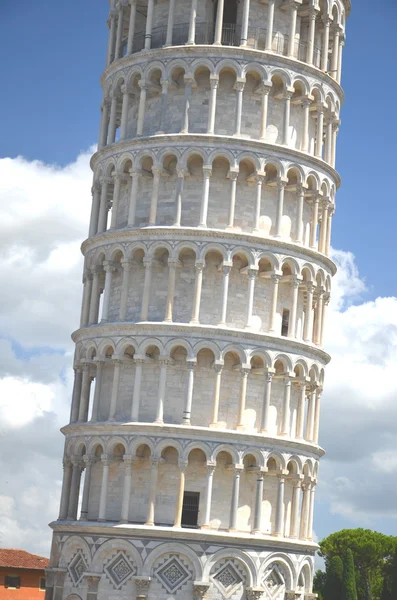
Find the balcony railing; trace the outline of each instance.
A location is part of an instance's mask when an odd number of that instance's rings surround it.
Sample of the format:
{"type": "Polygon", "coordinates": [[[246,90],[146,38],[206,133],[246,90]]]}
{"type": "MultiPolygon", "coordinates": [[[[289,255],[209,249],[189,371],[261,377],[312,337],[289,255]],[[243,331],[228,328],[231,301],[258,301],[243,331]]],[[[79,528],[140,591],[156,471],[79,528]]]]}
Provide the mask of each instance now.
{"type": "MultiPolygon", "coordinates": [[[[250,27],[248,31],[247,47],[259,50],[265,50],[266,46],[266,42],[267,30],[259,27],[250,27]]],[[[224,24],[222,30],[222,45],[229,46],[240,46],[241,36],[241,26],[234,24],[224,24]]],[[[197,23],[196,28],[195,41],[196,45],[211,45],[214,41],[214,23],[197,23]]],[[[289,40],[288,35],[277,32],[273,35],[272,46],[272,52],[285,56],[288,56],[289,40]]],[[[178,46],[186,44],[188,40],[189,28],[189,23],[174,25],[172,40],[172,45],[178,46]]],[[[151,39],[151,49],[162,48],[166,44],[167,26],[161,26],[153,29],[151,39]]],[[[296,41],[294,47],[294,57],[303,62],[306,62],[308,44],[306,42],[296,41]]],[[[133,53],[141,51],[145,45],[145,32],[137,32],[134,38],[133,53]]],[[[321,63],[321,50],[315,46],[313,62],[315,66],[319,68],[321,63]]],[[[123,55],[126,55],[126,41],[123,46],[123,55]]]]}

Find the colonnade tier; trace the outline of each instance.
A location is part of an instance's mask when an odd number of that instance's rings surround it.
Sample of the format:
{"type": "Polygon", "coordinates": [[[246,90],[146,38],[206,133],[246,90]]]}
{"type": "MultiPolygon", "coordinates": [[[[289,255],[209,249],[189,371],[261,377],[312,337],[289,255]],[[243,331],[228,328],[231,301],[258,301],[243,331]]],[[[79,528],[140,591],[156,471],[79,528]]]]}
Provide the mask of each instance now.
{"type": "Polygon", "coordinates": [[[144,57],[130,65],[121,65],[103,81],[104,93],[99,149],[119,141],[133,140],[154,135],[184,133],[182,134],[220,135],[237,138],[245,138],[298,150],[309,156],[314,156],[334,167],[336,141],[340,123],[340,109],[343,97],[339,88],[332,84],[328,85],[316,76],[303,75],[299,69],[291,70],[284,65],[274,65],[264,60],[247,60],[242,64],[240,52],[235,51],[229,58],[221,60],[217,56],[199,55],[194,58],[171,54],[167,62],[161,55],[158,60],[149,60],[144,57]]]}
{"type": "Polygon", "coordinates": [[[128,2],[114,2],[108,21],[109,35],[107,58],[107,66],[125,56],[129,56],[141,51],[170,46],[196,45],[237,46],[241,49],[250,49],[283,56],[306,63],[324,71],[340,83],[342,56],[345,39],[345,22],[350,10],[350,1],[331,0],[319,1],[315,0],[288,2],[281,0],[269,0],[265,3],[258,0],[231,1],[226,4],[222,1],[215,4],[210,0],[200,2],[193,0],[189,3],[172,0],[156,2],[150,0],[137,8],[137,0],[128,0],[128,2]]]}
{"type": "Polygon", "coordinates": [[[249,354],[240,346],[229,344],[222,351],[212,343],[199,342],[194,349],[184,339],[162,339],[146,337],[141,341],[128,336],[117,343],[108,338],[78,345],[70,423],[129,422],[175,424],[224,430],[233,430],[318,444],[320,405],[324,381],[323,366],[317,362],[289,356],[285,354],[251,349],[249,354]],[[95,378],[95,388],[91,385],[95,378]]]}
{"type": "Polygon", "coordinates": [[[111,230],[160,226],[211,229],[248,233],[265,238],[273,238],[292,242],[329,256],[333,214],[335,210],[335,194],[337,181],[326,173],[292,160],[286,161],[249,151],[241,151],[236,157],[224,147],[202,149],[190,148],[181,156],[178,147],[152,148],[137,153],[121,152],[96,164],[92,194],[92,209],[89,237],[111,230]]]}
{"type": "Polygon", "coordinates": [[[77,437],[68,441],[64,463],[64,474],[60,520],[131,523],[152,526],[156,523],[177,528],[181,527],[183,497],[186,490],[200,493],[199,528],[220,531],[235,531],[312,541],[313,506],[318,472],[318,462],[313,458],[246,446],[243,450],[227,444],[210,445],[203,442],[191,442],[182,446],[182,440],[164,438],[156,443],[150,438],[138,436],[129,440],[115,436],[110,439],[95,436],[90,439],[77,437]],[[142,488],[137,485],[143,478],[146,483],[142,488]],[[81,476],[85,468],[84,485],[81,485],[81,476]],[[229,498],[229,507],[225,507],[225,498],[229,498]],[[160,478],[163,485],[158,486],[160,478]]]}

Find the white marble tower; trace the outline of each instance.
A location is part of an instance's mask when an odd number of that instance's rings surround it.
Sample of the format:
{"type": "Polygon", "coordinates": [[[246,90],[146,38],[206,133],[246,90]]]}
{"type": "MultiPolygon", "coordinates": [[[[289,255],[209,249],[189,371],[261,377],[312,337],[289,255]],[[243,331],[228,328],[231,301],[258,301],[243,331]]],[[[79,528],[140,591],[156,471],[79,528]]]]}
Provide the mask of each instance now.
{"type": "Polygon", "coordinates": [[[51,525],[54,532],[46,600],[192,600],[311,599],[314,564],[313,509],[321,448],[318,443],[321,398],[328,355],[323,349],[324,322],[335,266],[329,257],[331,227],[339,178],[334,166],[342,93],[340,82],[345,23],[351,0],[124,0],[111,2],[106,70],[102,76],[103,98],[99,146],[91,162],[94,175],[92,210],[88,239],[84,243],[84,288],[80,328],[75,333],[75,379],[70,422],[63,430],[66,440],[60,518],[51,525]]]}

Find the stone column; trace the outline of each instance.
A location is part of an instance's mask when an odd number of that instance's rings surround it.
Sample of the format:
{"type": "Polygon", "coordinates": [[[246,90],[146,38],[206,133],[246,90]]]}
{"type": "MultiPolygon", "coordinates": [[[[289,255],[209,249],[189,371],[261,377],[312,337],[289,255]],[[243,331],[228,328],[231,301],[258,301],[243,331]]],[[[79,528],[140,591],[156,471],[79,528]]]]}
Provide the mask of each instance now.
{"type": "Polygon", "coordinates": [[[343,52],[343,48],[345,44],[343,38],[340,39],[339,50],[338,66],[337,75],[337,81],[340,85],[341,81],[342,66],[343,52]]]}
{"type": "Polygon", "coordinates": [[[269,333],[275,333],[276,318],[278,301],[278,297],[279,283],[282,276],[276,273],[271,274],[271,279],[273,283],[273,288],[271,308],[270,314],[269,325],[268,329],[269,333]]]}
{"type": "Polygon", "coordinates": [[[126,85],[122,85],[121,91],[123,96],[122,109],[121,121],[120,130],[120,141],[123,141],[127,139],[128,115],[129,110],[130,94],[128,87],[126,85]]]}
{"type": "Polygon", "coordinates": [[[168,18],[167,29],[166,39],[165,46],[172,46],[173,38],[174,19],[175,11],[175,0],[169,0],[168,18]]]}
{"type": "Polygon", "coordinates": [[[114,369],[112,389],[111,396],[109,412],[109,421],[115,421],[116,414],[117,410],[117,403],[119,392],[120,379],[121,375],[121,370],[123,363],[122,359],[119,357],[115,357],[111,360],[114,364],[114,369]]]}
{"type": "Polygon", "coordinates": [[[261,89],[262,93],[262,98],[261,119],[260,140],[263,141],[266,139],[266,135],[268,116],[268,104],[269,94],[271,90],[271,85],[263,84],[261,89]]]}
{"type": "Polygon", "coordinates": [[[117,171],[115,171],[113,175],[114,179],[114,185],[113,202],[111,215],[111,219],[110,230],[116,229],[117,225],[117,220],[118,216],[121,191],[121,185],[124,179],[125,174],[117,171]]]}
{"type": "Polygon", "coordinates": [[[298,202],[297,217],[296,232],[295,243],[302,244],[303,242],[303,222],[304,200],[304,190],[303,186],[299,185],[297,187],[297,196],[298,202]]]}
{"type": "Polygon", "coordinates": [[[133,52],[133,48],[135,32],[136,14],[137,0],[129,0],[131,8],[130,13],[129,30],[128,34],[127,51],[127,55],[131,55],[133,52]]]}
{"type": "Polygon", "coordinates": [[[329,115],[326,122],[326,136],[325,155],[324,160],[331,165],[332,159],[333,133],[333,125],[334,119],[332,115],[329,115]]]}
{"type": "Polygon", "coordinates": [[[195,280],[194,296],[193,301],[191,324],[199,324],[199,317],[201,301],[202,284],[203,276],[203,271],[205,267],[205,261],[196,261],[195,266],[196,275],[195,280]]]}
{"type": "Polygon", "coordinates": [[[282,421],[281,436],[290,436],[290,409],[291,387],[291,377],[287,375],[284,379],[284,395],[283,404],[282,421]]]}
{"type": "Polygon", "coordinates": [[[226,229],[233,229],[234,227],[235,209],[236,197],[237,185],[237,181],[239,173],[238,170],[230,168],[229,175],[231,183],[231,192],[230,205],[229,214],[228,225],[226,229]]]}
{"type": "Polygon", "coordinates": [[[322,208],[321,222],[320,229],[319,243],[318,248],[319,252],[325,254],[326,246],[327,231],[328,219],[328,212],[330,204],[327,198],[323,199],[322,208]]]}
{"type": "Polygon", "coordinates": [[[181,528],[182,524],[182,519],[183,505],[185,486],[185,476],[186,470],[188,466],[188,461],[179,461],[180,475],[180,480],[175,512],[174,527],[181,528]]]}
{"type": "Polygon", "coordinates": [[[303,494],[303,498],[301,510],[301,515],[299,533],[299,537],[302,541],[307,539],[308,522],[309,513],[310,493],[310,484],[306,482],[302,484],[303,494]]]}
{"type": "Polygon", "coordinates": [[[194,381],[194,373],[197,362],[197,359],[187,360],[188,376],[186,395],[186,401],[183,416],[183,425],[191,425],[191,414],[193,397],[194,381]]]}
{"type": "Polygon", "coordinates": [[[326,245],[325,252],[326,256],[329,256],[330,252],[331,242],[332,219],[334,210],[334,206],[332,204],[328,212],[327,236],[326,241],[326,245]]]}
{"type": "Polygon", "coordinates": [[[310,108],[312,101],[308,98],[304,98],[302,102],[303,112],[303,126],[302,147],[302,151],[307,153],[309,150],[309,135],[310,113],[310,108]]]}
{"type": "Polygon", "coordinates": [[[277,186],[278,184],[278,198],[277,209],[275,229],[275,237],[281,237],[281,232],[282,220],[284,209],[284,199],[286,183],[287,182],[279,180],[277,186]]]}
{"type": "Polygon", "coordinates": [[[255,284],[256,278],[258,274],[258,269],[248,269],[248,279],[249,277],[248,286],[247,308],[246,319],[246,323],[245,327],[248,328],[251,326],[251,322],[253,313],[254,298],[255,290],[255,284]]]}
{"type": "Polygon", "coordinates": [[[132,484],[132,469],[134,462],[135,458],[130,455],[124,455],[123,460],[125,470],[124,475],[123,496],[122,501],[121,516],[120,523],[125,524],[129,522],[129,507],[131,494],[132,484]]]}
{"type": "Polygon", "coordinates": [[[102,274],[102,267],[97,265],[94,269],[93,278],[93,283],[92,288],[90,309],[89,316],[89,325],[97,324],[99,316],[99,307],[101,290],[100,287],[100,281],[102,274]]]}
{"type": "Polygon", "coordinates": [[[67,520],[75,521],[77,519],[77,515],[79,495],[81,476],[82,472],[81,459],[74,457],[72,459],[72,476],[71,481],[69,502],[67,520]]]}
{"type": "Polygon", "coordinates": [[[305,318],[304,325],[303,338],[306,343],[312,343],[313,335],[313,301],[314,285],[309,281],[306,286],[306,303],[305,318]]]}
{"type": "Polygon", "coordinates": [[[317,346],[321,344],[322,316],[323,312],[324,290],[320,288],[317,293],[316,314],[315,324],[314,331],[314,342],[317,346]]]}
{"type": "Polygon", "coordinates": [[[137,126],[137,130],[136,135],[138,137],[143,135],[144,123],[146,105],[147,89],[147,83],[141,79],[138,84],[140,88],[140,96],[138,112],[137,126]]]}
{"type": "Polygon", "coordinates": [[[277,507],[276,514],[276,518],[275,535],[281,538],[284,534],[284,504],[285,482],[285,477],[283,474],[278,476],[279,480],[278,484],[277,507]]]}
{"type": "Polygon", "coordinates": [[[133,394],[131,413],[131,419],[134,423],[139,421],[140,399],[141,392],[142,372],[143,365],[145,360],[145,356],[134,356],[134,361],[136,366],[135,371],[133,394]]]}
{"type": "Polygon", "coordinates": [[[185,85],[184,109],[182,117],[183,119],[182,124],[181,133],[189,133],[189,121],[190,109],[192,90],[195,83],[195,80],[193,76],[185,75],[184,79],[185,85]]]}
{"type": "Polygon", "coordinates": [[[264,391],[264,396],[262,416],[261,423],[261,433],[265,435],[269,433],[269,418],[271,398],[272,381],[274,374],[274,369],[268,369],[266,376],[266,381],[264,391]]]}
{"type": "Polygon", "coordinates": [[[302,278],[293,277],[290,283],[290,286],[292,290],[292,297],[290,317],[289,323],[288,334],[288,338],[296,338],[296,332],[297,310],[298,302],[299,286],[302,278]]]}
{"type": "Polygon", "coordinates": [[[213,397],[213,408],[212,421],[210,427],[217,426],[218,422],[219,408],[220,390],[222,373],[223,368],[223,364],[214,364],[215,376],[213,397]]]}
{"type": "Polygon", "coordinates": [[[296,428],[295,437],[299,440],[303,439],[304,431],[305,404],[306,396],[306,381],[299,381],[297,382],[299,394],[298,403],[297,413],[296,428]]]}
{"type": "Polygon", "coordinates": [[[182,207],[182,202],[184,183],[184,179],[187,172],[183,169],[177,169],[177,173],[178,177],[177,181],[175,203],[175,218],[174,227],[180,227],[181,223],[182,207]]]}
{"type": "Polygon", "coordinates": [[[234,470],[234,476],[232,494],[231,501],[230,518],[229,531],[237,531],[237,521],[239,500],[240,482],[240,478],[243,467],[239,465],[235,465],[234,470]]]}
{"type": "Polygon", "coordinates": [[[132,180],[129,203],[128,222],[128,227],[135,227],[136,207],[137,199],[139,182],[139,178],[141,170],[132,168],[130,172],[132,180]]]}
{"type": "Polygon", "coordinates": [[[248,36],[249,18],[250,8],[250,0],[244,0],[243,6],[242,25],[240,45],[244,47],[246,47],[247,46],[248,36]]]}
{"type": "Polygon", "coordinates": [[[316,386],[312,386],[310,390],[309,399],[307,418],[305,436],[305,440],[309,442],[313,442],[314,422],[315,407],[316,399],[316,386]]]}
{"type": "Polygon", "coordinates": [[[210,527],[211,515],[212,492],[213,488],[213,478],[216,465],[215,463],[207,463],[207,476],[206,497],[204,522],[201,529],[206,529],[210,527]]]}
{"type": "Polygon", "coordinates": [[[90,390],[91,386],[92,378],[90,374],[90,362],[83,362],[83,372],[81,393],[79,409],[78,420],[80,422],[87,422],[88,417],[90,394],[90,390]]]}
{"type": "Polygon", "coordinates": [[[108,485],[109,471],[110,461],[107,454],[103,454],[101,457],[101,461],[103,466],[101,487],[100,498],[98,521],[102,522],[106,521],[107,498],[108,492],[108,485]]]}
{"type": "Polygon", "coordinates": [[[224,0],[218,0],[217,12],[215,28],[214,44],[217,45],[221,45],[222,43],[223,18],[224,10],[224,0]]]}
{"type": "Polygon", "coordinates": [[[310,226],[310,237],[309,244],[310,248],[316,249],[317,239],[318,215],[319,200],[319,196],[316,192],[312,198],[312,216],[310,226]]]}
{"type": "Polygon", "coordinates": [[[164,403],[166,390],[166,384],[167,368],[169,360],[167,356],[159,359],[160,368],[160,372],[158,392],[157,410],[155,423],[159,424],[163,424],[164,403]]]}
{"type": "Polygon", "coordinates": [[[254,225],[253,232],[255,233],[259,232],[260,218],[261,214],[262,194],[262,189],[263,183],[265,179],[265,175],[261,175],[257,174],[256,177],[256,195],[255,212],[254,225]]]}
{"type": "Polygon", "coordinates": [[[81,507],[80,520],[83,521],[87,521],[88,519],[89,500],[90,494],[91,477],[93,461],[93,458],[88,455],[84,455],[83,459],[85,464],[85,472],[83,492],[81,507]]]}
{"type": "Polygon", "coordinates": [[[223,276],[222,297],[221,318],[220,323],[219,321],[218,326],[226,326],[227,320],[228,290],[229,292],[229,279],[230,273],[232,266],[224,262],[222,268],[223,276]]]}
{"type": "Polygon", "coordinates": [[[146,257],[143,262],[145,269],[145,273],[144,286],[142,298],[142,305],[140,319],[142,321],[147,321],[148,317],[149,305],[151,288],[152,272],[153,260],[150,258],[146,259],[146,257]]]}
{"type": "Polygon", "coordinates": [[[92,574],[90,573],[85,577],[87,582],[87,595],[86,600],[97,600],[98,590],[99,584],[101,579],[101,575],[92,574]]]}
{"type": "Polygon", "coordinates": [[[146,22],[145,43],[145,50],[151,49],[152,27],[153,18],[154,4],[154,0],[148,0],[148,5],[146,22]]]}
{"type": "Polygon", "coordinates": [[[176,271],[178,266],[180,266],[180,262],[176,259],[168,259],[168,290],[167,295],[165,316],[164,321],[171,323],[173,319],[173,309],[175,293],[176,279],[176,271]]]}
{"type": "Polygon", "coordinates": [[[324,107],[320,104],[317,108],[317,126],[316,141],[315,154],[317,158],[322,158],[323,150],[323,141],[324,119],[324,107]]]}
{"type": "Polygon", "coordinates": [[[246,403],[246,399],[248,380],[248,376],[251,370],[251,366],[242,366],[241,371],[241,378],[239,400],[239,405],[238,416],[237,429],[244,429],[245,425],[244,423],[244,419],[246,403]]]}
{"type": "Polygon", "coordinates": [[[81,394],[82,386],[83,374],[83,370],[81,366],[76,366],[74,369],[74,382],[73,389],[71,410],[70,417],[70,423],[77,422],[79,414],[79,410],[81,394]]]}
{"type": "Polygon", "coordinates": [[[313,64],[314,58],[314,50],[315,32],[317,13],[316,9],[310,7],[309,12],[309,23],[308,38],[306,58],[306,62],[309,64],[313,64]]]}
{"type": "Polygon", "coordinates": [[[67,517],[69,510],[69,503],[70,491],[72,475],[72,463],[70,459],[64,459],[63,464],[63,476],[62,489],[61,496],[60,509],[58,520],[64,521],[67,517]]]}
{"type": "Polygon", "coordinates": [[[98,226],[100,206],[101,189],[100,188],[99,182],[95,181],[93,185],[91,190],[92,194],[92,207],[90,221],[89,233],[89,237],[92,237],[97,234],[98,230],[98,226]]]}
{"type": "Polygon", "coordinates": [[[290,29],[289,33],[288,54],[289,57],[295,57],[295,44],[296,36],[297,16],[298,6],[294,1],[290,5],[290,12],[291,10],[290,19],[290,29]]]}
{"type": "Polygon", "coordinates": [[[108,187],[112,180],[108,177],[103,177],[100,182],[102,187],[101,191],[100,210],[99,214],[98,233],[102,233],[107,230],[108,208],[108,187]]]}
{"type": "Polygon", "coordinates": [[[321,326],[320,335],[319,346],[323,346],[324,333],[325,325],[327,310],[330,300],[330,295],[328,294],[324,294],[323,301],[322,311],[321,326]]]}
{"type": "Polygon", "coordinates": [[[155,502],[157,490],[158,470],[160,459],[157,457],[152,457],[151,462],[151,468],[150,489],[148,505],[148,509],[147,518],[145,525],[148,526],[154,526],[155,510],[155,502]]]}
{"type": "Polygon", "coordinates": [[[119,5],[118,12],[118,18],[116,38],[115,56],[115,60],[119,59],[120,58],[122,54],[121,49],[121,45],[123,29],[124,6],[121,2],[119,5]]]}
{"type": "Polygon", "coordinates": [[[53,600],[54,596],[55,573],[50,569],[45,569],[46,585],[44,600],[53,600]]]}
{"type": "Polygon", "coordinates": [[[327,16],[323,17],[324,25],[323,40],[322,47],[322,51],[321,70],[328,71],[328,66],[329,44],[329,38],[331,19],[327,16]]]}
{"type": "Polygon", "coordinates": [[[115,142],[116,134],[117,107],[118,100],[115,89],[111,94],[111,101],[110,118],[108,132],[107,145],[111,145],[115,142]]]}
{"type": "Polygon", "coordinates": [[[316,393],[316,398],[314,414],[314,419],[313,440],[314,444],[318,444],[319,440],[319,432],[320,418],[321,404],[321,400],[322,390],[319,388],[317,388],[316,393]]]}
{"type": "MultiPolygon", "coordinates": [[[[53,600],[62,600],[62,599],[64,595],[64,584],[66,573],[66,569],[57,568],[56,570],[56,574],[53,600]]],[[[88,597],[87,600],[89,600],[88,597]]]]}
{"type": "Polygon", "coordinates": [[[200,214],[200,220],[199,227],[207,227],[208,205],[209,200],[210,178],[212,175],[212,170],[211,166],[203,166],[203,187],[201,207],[200,214]]]}
{"type": "Polygon", "coordinates": [[[313,525],[314,511],[314,507],[315,495],[316,487],[313,482],[310,489],[309,510],[308,518],[307,535],[307,539],[312,542],[313,532],[313,525]]]}
{"type": "Polygon", "coordinates": [[[260,470],[257,477],[256,491],[254,516],[253,523],[253,527],[252,534],[260,534],[262,530],[262,506],[263,502],[264,482],[264,471],[260,470]]]}
{"type": "Polygon", "coordinates": [[[283,132],[283,139],[282,144],[288,146],[289,144],[289,133],[290,119],[291,99],[294,92],[287,91],[284,96],[285,102],[284,109],[283,132]]]}
{"type": "Polygon", "coordinates": [[[336,156],[337,138],[339,131],[340,120],[334,120],[332,125],[333,129],[332,134],[332,144],[331,159],[330,161],[331,167],[335,169],[336,165],[336,156]]]}
{"type": "Polygon", "coordinates": [[[339,26],[336,26],[334,33],[331,64],[331,76],[335,79],[337,79],[338,70],[339,54],[339,43],[341,32],[339,26]]]}
{"type": "Polygon", "coordinates": [[[299,534],[299,515],[301,499],[301,494],[302,490],[301,485],[302,485],[301,478],[292,482],[293,486],[293,490],[291,512],[291,517],[290,538],[297,539],[299,534]]]}
{"type": "Polygon", "coordinates": [[[245,81],[237,80],[233,88],[236,90],[236,106],[235,129],[235,135],[238,136],[241,134],[242,106],[243,108],[243,93],[245,85],[245,81]]]}
{"type": "Polygon", "coordinates": [[[107,142],[107,137],[109,122],[109,109],[110,107],[108,99],[104,99],[101,112],[102,113],[101,120],[100,133],[99,140],[98,149],[101,149],[106,146],[107,142]]]}
{"type": "Polygon", "coordinates": [[[219,83],[219,77],[211,75],[210,78],[210,83],[211,87],[209,104],[208,123],[208,128],[207,134],[214,134],[215,120],[216,111],[217,95],[217,91],[219,83]]]}
{"type": "Polygon", "coordinates": [[[111,11],[108,22],[109,32],[108,50],[107,55],[107,59],[106,63],[107,67],[110,65],[114,58],[115,35],[116,19],[116,13],[113,11],[111,11]]]}
{"type": "Polygon", "coordinates": [[[189,26],[189,31],[187,44],[190,45],[195,45],[196,28],[197,8],[198,0],[192,0],[191,5],[190,21],[189,26]]]}
{"type": "Polygon", "coordinates": [[[102,386],[103,370],[106,361],[95,358],[94,361],[96,368],[95,386],[93,404],[92,414],[91,421],[96,423],[98,420],[99,409],[101,393],[102,386]]]}
{"type": "Polygon", "coordinates": [[[275,0],[268,0],[268,6],[267,25],[265,51],[271,51],[272,49],[273,36],[274,18],[275,4],[275,0]]]}
{"type": "Polygon", "coordinates": [[[122,265],[123,273],[122,289],[120,302],[119,321],[125,321],[127,317],[128,303],[128,297],[130,285],[130,280],[131,276],[132,266],[131,262],[127,260],[122,260],[121,265],[122,265]]]}
{"type": "Polygon", "coordinates": [[[103,303],[102,311],[102,315],[101,322],[107,322],[109,317],[110,299],[111,293],[113,288],[112,284],[113,280],[113,273],[115,270],[115,264],[109,260],[104,263],[104,269],[106,274],[105,279],[105,287],[103,303]]]}

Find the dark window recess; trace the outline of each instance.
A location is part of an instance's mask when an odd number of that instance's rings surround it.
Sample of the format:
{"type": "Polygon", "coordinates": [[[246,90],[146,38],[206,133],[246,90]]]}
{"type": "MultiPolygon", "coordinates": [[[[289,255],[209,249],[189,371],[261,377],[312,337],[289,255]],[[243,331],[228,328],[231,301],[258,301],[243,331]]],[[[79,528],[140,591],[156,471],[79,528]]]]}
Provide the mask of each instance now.
{"type": "Polygon", "coordinates": [[[46,588],[46,580],[43,576],[43,578],[40,578],[39,589],[41,590],[45,590],[46,588]]]}
{"type": "Polygon", "coordinates": [[[183,507],[182,516],[182,527],[189,527],[194,528],[198,526],[199,501],[200,497],[200,493],[196,492],[188,492],[188,491],[184,493],[183,507]]]}
{"type": "Polygon", "coordinates": [[[287,337],[288,335],[290,312],[290,311],[286,309],[284,310],[283,311],[282,318],[282,322],[281,335],[287,337]]]}
{"type": "Polygon", "coordinates": [[[21,578],[17,576],[6,576],[5,579],[5,587],[8,588],[14,588],[19,589],[20,587],[21,582],[21,578]]]}

